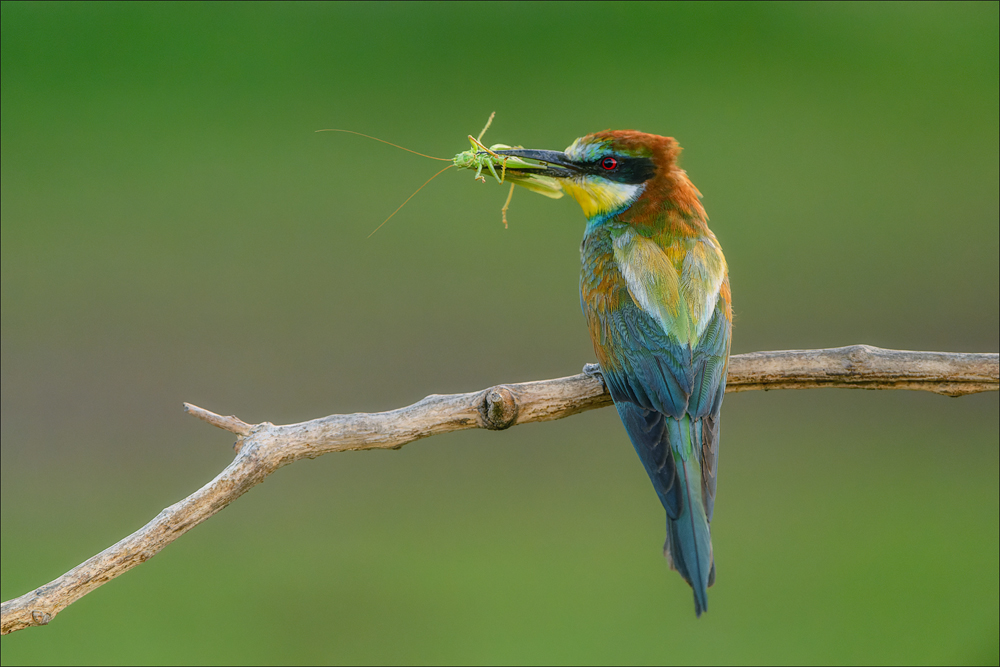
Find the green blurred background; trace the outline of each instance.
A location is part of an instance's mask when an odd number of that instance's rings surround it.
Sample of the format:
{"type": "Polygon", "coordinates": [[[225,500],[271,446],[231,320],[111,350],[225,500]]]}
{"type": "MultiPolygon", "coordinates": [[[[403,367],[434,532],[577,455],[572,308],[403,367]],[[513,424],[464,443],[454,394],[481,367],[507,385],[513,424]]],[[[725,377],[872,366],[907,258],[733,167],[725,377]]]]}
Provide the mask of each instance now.
{"type": "MultiPolygon", "coordinates": [[[[499,221],[505,189],[453,171],[440,176],[372,238],[366,236],[440,165],[359,137],[313,130],[345,127],[448,158],[497,111],[485,140],[560,150],[580,135],[609,126],[677,136],[730,264],[736,314],[732,352],[868,344],[907,349],[998,350],[998,4],[131,4],[2,3],[2,598],[9,599],[47,582],[135,529],[210,479],[231,460],[231,437],[181,413],[181,400],[251,421],[294,422],[327,414],[396,408],[425,396],[576,373],[593,355],[577,300],[578,250],[584,219],[575,203],[516,192],[507,231],[499,221]]],[[[951,399],[923,393],[816,390],[732,395],[726,400],[714,541],[719,572],[708,615],[696,621],[690,590],[663,562],[663,513],[612,409],[501,432],[465,432],[422,441],[397,452],[349,453],[288,467],[145,564],[72,605],[50,624],[3,638],[2,663],[571,663],[998,663],[998,394],[951,399]]]]}

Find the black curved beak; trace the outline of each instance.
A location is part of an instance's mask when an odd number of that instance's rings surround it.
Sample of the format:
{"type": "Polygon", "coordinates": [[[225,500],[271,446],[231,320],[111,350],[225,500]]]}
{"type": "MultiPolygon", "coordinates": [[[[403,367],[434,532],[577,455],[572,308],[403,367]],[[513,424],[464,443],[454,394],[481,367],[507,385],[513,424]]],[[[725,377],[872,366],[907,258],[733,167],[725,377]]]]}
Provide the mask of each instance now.
{"type": "MultiPolygon", "coordinates": [[[[559,178],[564,178],[579,174],[580,168],[572,162],[564,152],[544,150],[515,148],[511,149],[497,150],[496,154],[515,157],[539,163],[538,167],[531,168],[529,173],[559,178]]],[[[507,171],[528,171],[528,169],[508,166],[507,171]]]]}

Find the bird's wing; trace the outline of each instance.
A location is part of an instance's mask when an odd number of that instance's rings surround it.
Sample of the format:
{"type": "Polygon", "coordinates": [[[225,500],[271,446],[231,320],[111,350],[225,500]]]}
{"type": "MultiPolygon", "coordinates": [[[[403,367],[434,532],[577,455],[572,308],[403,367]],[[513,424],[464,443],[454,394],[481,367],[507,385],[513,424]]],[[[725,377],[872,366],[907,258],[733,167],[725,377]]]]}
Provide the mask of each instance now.
{"type": "Polygon", "coordinates": [[[599,351],[602,370],[614,401],[628,401],[643,409],[652,410],[677,419],[687,414],[695,377],[692,350],[687,344],[682,344],[666,333],[660,323],[642,309],[626,294],[617,307],[605,313],[587,313],[599,321],[597,325],[604,334],[605,343],[599,351]]]}
{"type": "Polygon", "coordinates": [[[731,335],[731,318],[727,302],[728,282],[723,293],[719,295],[713,315],[694,350],[692,364],[696,371],[692,385],[692,395],[689,404],[689,414],[701,420],[701,465],[703,498],[708,520],[712,519],[716,486],[719,434],[719,413],[725,391],[731,335]]]}
{"type": "Polygon", "coordinates": [[[631,402],[615,400],[615,406],[637,453],[647,472],[669,518],[677,520],[683,508],[683,491],[677,481],[676,466],[668,437],[665,415],[655,410],[643,408],[631,402]]]}
{"type": "Polygon", "coordinates": [[[612,375],[622,398],[678,419],[687,414],[696,419],[718,412],[728,356],[731,314],[725,261],[712,236],[679,240],[665,250],[653,241],[627,230],[613,239],[611,256],[594,254],[585,263],[581,291],[582,305],[603,365],[612,375]]]}
{"type": "Polygon", "coordinates": [[[664,415],[678,419],[686,415],[701,422],[701,447],[698,453],[703,479],[702,487],[707,516],[711,519],[715,493],[719,430],[718,416],[725,388],[731,324],[722,303],[718,304],[697,346],[692,349],[666,334],[654,319],[630,301],[603,317],[614,344],[602,346],[602,372],[623,421],[650,476],[658,475],[663,480],[656,490],[670,512],[668,490],[673,471],[666,453],[669,447],[666,439],[664,415]]]}
{"type": "MultiPolygon", "coordinates": [[[[615,244],[615,255],[622,280],[584,287],[582,296],[602,290],[610,307],[598,307],[584,296],[583,304],[594,338],[605,379],[616,405],[627,401],[637,408],[618,408],[621,416],[669,514],[671,499],[668,492],[672,471],[664,467],[664,422],[648,410],[678,419],[688,415],[695,421],[701,445],[697,454],[701,464],[702,488],[707,518],[711,519],[715,493],[719,428],[718,415],[725,387],[731,328],[728,284],[722,263],[718,279],[697,281],[714,296],[696,317],[689,317],[685,301],[694,302],[694,281],[684,280],[690,261],[681,274],[666,259],[666,254],[647,239],[621,237],[615,244]]],[[[606,266],[585,273],[593,277],[608,275],[606,266]]]]}

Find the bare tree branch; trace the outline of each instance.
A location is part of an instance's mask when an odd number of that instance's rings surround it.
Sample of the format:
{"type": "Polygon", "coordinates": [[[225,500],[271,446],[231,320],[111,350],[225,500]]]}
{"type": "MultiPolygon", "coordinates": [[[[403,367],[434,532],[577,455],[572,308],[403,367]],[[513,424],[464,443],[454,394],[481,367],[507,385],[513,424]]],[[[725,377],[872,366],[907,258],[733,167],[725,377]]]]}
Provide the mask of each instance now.
{"type": "Polygon", "coordinates": [[[731,357],[727,382],[727,393],[753,390],[798,389],[824,387],[921,390],[952,396],[998,390],[998,355],[994,353],[956,353],[889,350],[866,345],[855,345],[846,347],[814,350],[795,350],[748,353],[731,357]]]}
{"type": "MultiPolygon", "coordinates": [[[[277,426],[266,422],[251,426],[235,417],[219,415],[186,403],[185,411],[209,423],[238,435],[236,459],[217,476],[195,493],[165,509],[145,526],[53,581],[18,598],[3,603],[0,633],[6,634],[35,625],[44,625],[69,604],[151,557],[181,535],[230,504],[277,469],[302,458],[314,458],[330,452],[398,448],[416,440],[441,433],[474,428],[501,430],[517,424],[559,419],[612,403],[595,365],[588,365],[580,375],[550,380],[495,386],[478,392],[429,396],[410,406],[383,413],[336,415],[301,423],[277,426]]],[[[925,390],[951,396],[997,390],[1000,385],[1000,361],[997,354],[976,354],[897,351],[859,345],[833,349],[763,352],[735,355],[730,360],[726,392],[824,387],[925,390]]]]}

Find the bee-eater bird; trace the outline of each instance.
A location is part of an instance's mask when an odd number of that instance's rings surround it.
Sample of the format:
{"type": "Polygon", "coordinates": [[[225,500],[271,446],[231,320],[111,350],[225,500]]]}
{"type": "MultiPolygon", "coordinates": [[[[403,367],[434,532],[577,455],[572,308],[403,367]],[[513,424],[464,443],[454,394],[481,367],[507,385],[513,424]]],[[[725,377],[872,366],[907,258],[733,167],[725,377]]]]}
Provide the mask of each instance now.
{"type": "Polygon", "coordinates": [[[665,557],[693,589],[696,615],[707,609],[707,588],[714,583],[715,569],[709,529],[716,490],[720,411],[726,383],[732,316],[727,264],[700,201],[701,195],[677,163],[680,149],[675,139],[633,131],[606,131],[576,139],[564,152],[527,149],[499,150],[500,154],[539,162],[539,169],[507,169],[507,178],[531,187],[532,177],[555,179],[580,205],[588,221],[582,242],[581,303],[604,380],[623,423],[666,511],[665,557]]]}

